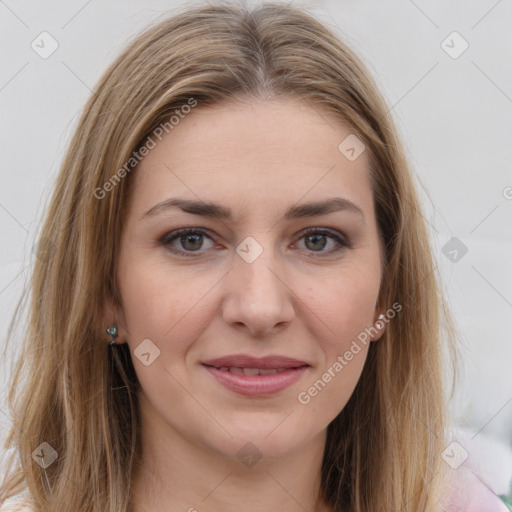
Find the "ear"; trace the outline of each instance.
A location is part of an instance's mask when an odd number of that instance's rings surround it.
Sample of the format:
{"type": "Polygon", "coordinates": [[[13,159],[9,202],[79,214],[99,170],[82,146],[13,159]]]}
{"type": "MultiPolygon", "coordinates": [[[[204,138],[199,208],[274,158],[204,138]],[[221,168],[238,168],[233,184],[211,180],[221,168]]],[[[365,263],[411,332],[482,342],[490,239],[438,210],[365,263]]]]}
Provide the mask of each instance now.
{"type": "Polygon", "coordinates": [[[117,329],[117,336],[116,341],[118,345],[126,342],[128,338],[124,313],[122,306],[109,294],[105,301],[103,319],[103,332],[108,336],[106,333],[106,329],[115,325],[117,329]]]}
{"type": "Polygon", "coordinates": [[[378,341],[382,336],[386,330],[387,325],[386,316],[385,314],[387,310],[383,307],[376,307],[371,332],[370,341],[378,341]]]}

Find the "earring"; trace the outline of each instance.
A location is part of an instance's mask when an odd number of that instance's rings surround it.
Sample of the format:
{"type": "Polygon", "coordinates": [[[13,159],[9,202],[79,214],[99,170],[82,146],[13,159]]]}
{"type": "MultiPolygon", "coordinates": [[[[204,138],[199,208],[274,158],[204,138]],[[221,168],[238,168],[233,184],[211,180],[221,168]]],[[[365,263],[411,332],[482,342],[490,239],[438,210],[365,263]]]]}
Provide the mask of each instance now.
{"type": "Polygon", "coordinates": [[[107,334],[111,335],[112,336],[112,340],[109,344],[109,346],[113,347],[117,345],[116,339],[117,337],[117,328],[114,324],[113,326],[106,329],[107,334]]]}

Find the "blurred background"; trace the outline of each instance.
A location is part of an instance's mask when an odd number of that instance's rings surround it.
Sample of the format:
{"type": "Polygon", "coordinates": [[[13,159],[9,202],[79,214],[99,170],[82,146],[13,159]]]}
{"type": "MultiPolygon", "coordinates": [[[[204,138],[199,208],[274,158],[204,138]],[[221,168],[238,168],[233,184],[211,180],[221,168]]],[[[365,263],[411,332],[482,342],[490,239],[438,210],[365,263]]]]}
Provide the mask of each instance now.
{"type": "MultiPolygon", "coordinates": [[[[512,72],[512,1],[483,0],[478,2],[409,0],[333,0],[290,3],[303,7],[337,33],[365,62],[385,97],[409,155],[423,201],[439,271],[459,333],[461,370],[450,406],[454,428],[446,457],[468,466],[497,494],[511,494],[512,468],[512,72]]],[[[45,2],[2,0],[0,4],[0,45],[4,49],[0,77],[0,146],[1,164],[0,209],[0,334],[3,348],[8,325],[34,258],[34,242],[49,193],[81,110],[103,71],[132,37],[146,25],[192,2],[116,0],[49,0],[45,2]]],[[[16,353],[11,349],[0,365],[0,441],[11,423],[5,402],[10,364],[16,353]]]]}

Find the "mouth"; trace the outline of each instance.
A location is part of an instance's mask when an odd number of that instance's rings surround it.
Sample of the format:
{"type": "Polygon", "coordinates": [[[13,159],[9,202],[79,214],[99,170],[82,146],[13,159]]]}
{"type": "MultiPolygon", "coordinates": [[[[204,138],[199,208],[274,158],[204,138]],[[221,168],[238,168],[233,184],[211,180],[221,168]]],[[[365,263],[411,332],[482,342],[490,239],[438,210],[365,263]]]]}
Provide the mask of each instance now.
{"type": "Polygon", "coordinates": [[[235,355],[207,361],[202,364],[216,379],[223,386],[236,393],[248,396],[269,396],[278,393],[298,381],[310,365],[304,361],[278,356],[268,356],[264,358],[259,358],[243,355],[235,355]]]}
{"type": "Polygon", "coordinates": [[[305,366],[309,366],[307,362],[284,356],[274,355],[260,358],[243,354],[231,355],[205,361],[202,364],[220,369],[231,370],[229,369],[256,370],[273,370],[280,371],[305,366]]]}

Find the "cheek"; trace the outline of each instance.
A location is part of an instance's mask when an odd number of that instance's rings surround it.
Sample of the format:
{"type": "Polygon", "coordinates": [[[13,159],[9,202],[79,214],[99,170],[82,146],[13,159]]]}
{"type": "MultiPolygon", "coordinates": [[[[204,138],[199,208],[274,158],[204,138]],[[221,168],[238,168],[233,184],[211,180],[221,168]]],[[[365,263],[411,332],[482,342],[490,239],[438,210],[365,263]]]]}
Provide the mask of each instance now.
{"type": "Polygon", "coordinates": [[[321,413],[328,411],[331,420],[343,409],[350,398],[361,376],[369,349],[370,340],[365,330],[373,325],[376,303],[378,296],[380,280],[380,274],[371,265],[350,268],[350,272],[339,272],[332,280],[328,288],[324,289],[324,293],[318,293],[315,299],[319,305],[319,314],[324,324],[328,326],[327,336],[320,338],[325,359],[323,366],[318,371],[303,397],[311,400],[312,410],[321,413]]]}
{"type": "Polygon", "coordinates": [[[332,279],[326,281],[327,285],[317,289],[312,289],[309,293],[308,304],[321,321],[322,331],[326,333],[322,337],[326,345],[326,351],[332,356],[332,351],[346,350],[346,345],[350,346],[351,341],[366,328],[373,325],[376,303],[379,291],[380,275],[373,268],[357,269],[353,268],[346,272],[340,272],[332,276],[332,279]]]}
{"type": "Polygon", "coordinates": [[[172,270],[162,262],[153,263],[134,257],[124,266],[120,266],[120,289],[123,299],[125,319],[129,342],[133,349],[143,340],[149,338],[162,349],[167,345],[172,344],[173,352],[178,352],[186,348],[187,341],[204,330],[202,323],[208,321],[204,314],[204,304],[207,299],[206,295],[219,279],[209,274],[202,277],[189,275],[188,271],[172,270]]]}
{"type": "Polygon", "coordinates": [[[316,372],[300,391],[297,396],[297,400],[304,413],[322,428],[326,427],[344,408],[348,402],[361,376],[368,352],[368,345],[353,343],[340,343],[344,348],[331,356],[327,364],[316,372]]]}

